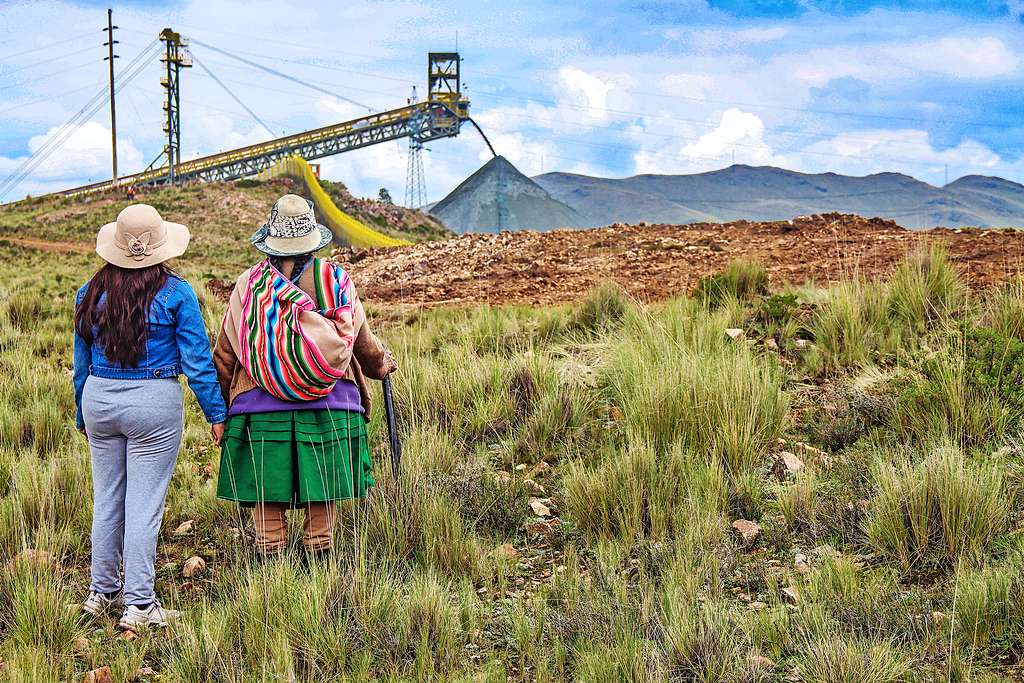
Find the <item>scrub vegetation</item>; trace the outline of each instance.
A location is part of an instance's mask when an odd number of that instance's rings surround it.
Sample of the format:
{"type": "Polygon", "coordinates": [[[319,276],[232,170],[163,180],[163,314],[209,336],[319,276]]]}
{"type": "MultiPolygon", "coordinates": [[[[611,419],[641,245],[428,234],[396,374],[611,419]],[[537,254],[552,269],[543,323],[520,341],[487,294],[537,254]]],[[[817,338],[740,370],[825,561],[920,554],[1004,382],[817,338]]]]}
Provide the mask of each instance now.
{"type": "MultiPolygon", "coordinates": [[[[371,428],[378,485],[365,500],[344,506],[337,551],[329,561],[306,563],[297,540],[284,561],[259,562],[248,544],[249,521],[213,495],[219,455],[192,399],[159,547],[157,593],[184,618],[168,630],[126,639],[113,630],[113,620],[86,620],[72,606],[87,590],[91,485],[86,441],[74,430],[70,374],[72,293],[97,262],[90,255],[56,254],[0,244],[0,681],[70,681],[106,665],[115,681],[630,681],[986,682],[1020,680],[1024,643],[1024,461],[1021,322],[1024,287],[970,293],[942,249],[932,246],[910,254],[886,281],[851,278],[830,286],[774,290],[758,264],[736,263],[692,296],[641,306],[608,284],[572,306],[410,310],[370,307],[376,330],[394,349],[402,370],[394,377],[406,453],[399,478],[392,477],[379,399],[371,428]],[[196,555],[206,567],[192,575],[196,555]]],[[[250,256],[215,239],[179,265],[192,282],[233,275],[250,256]]],[[[212,294],[200,292],[212,335],[224,307],[212,294]]]]}

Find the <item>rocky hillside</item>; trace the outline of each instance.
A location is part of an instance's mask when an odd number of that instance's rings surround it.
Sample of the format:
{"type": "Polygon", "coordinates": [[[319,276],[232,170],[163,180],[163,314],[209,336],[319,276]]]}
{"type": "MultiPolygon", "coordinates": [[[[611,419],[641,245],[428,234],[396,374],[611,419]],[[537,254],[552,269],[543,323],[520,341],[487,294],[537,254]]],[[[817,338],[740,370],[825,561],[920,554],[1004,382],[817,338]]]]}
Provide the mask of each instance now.
{"type": "Polygon", "coordinates": [[[881,173],[858,178],[831,173],[805,174],[778,168],[737,165],[716,171],[687,175],[642,175],[619,179],[602,178],[566,173],[547,173],[533,179],[553,197],[575,209],[588,227],[639,221],[674,223],[744,220],[763,221],[784,220],[795,216],[837,212],[892,219],[913,230],[939,226],[1024,227],[1024,186],[1001,178],[967,176],[940,188],[899,173],[881,173]]]}
{"type": "Polygon", "coordinates": [[[420,242],[451,237],[453,233],[436,217],[426,212],[372,199],[354,197],[342,182],[321,180],[320,184],[338,208],[371,227],[385,234],[412,242],[420,242]]]}
{"type": "Polygon", "coordinates": [[[389,249],[339,250],[336,256],[352,273],[363,295],[378,303],[429,306],[448,304],[543,304],[575,302],[581,293],[608,282],[615,282],[639,301],[651,302],[690,292],[701,278],[722,270],[730,261],[751,260],[763,264],[774,286],[831,283],[856,273],[871,280],[887,277],[895,265],[926,238],[945,244],[953,261],[973,287],[995,286],[1018,274],[1020,261],[1024,258],[1024,230],[935,229],[924,233],[908,231],[891,221],[830,213],[774,222],[611,225],[600,229],[507,232],[499,234],[469,234],[440,242],[389,249]]]}
{"type": "Polygon", "coordinates": [[[495,232],[501,227],[508,230],[548,230],[561,227],[580,227],[585,223],[574,209],[551,197],[548,192],[524,175],[502,156],[489,161],[463,182],[447,196],[431,208],[431,213],[442,220],[446,226],[459,233],[474,232],[495,232]],[[499,219],[499,188],[502,188],[506,218],[503,223],[499,219]]]}

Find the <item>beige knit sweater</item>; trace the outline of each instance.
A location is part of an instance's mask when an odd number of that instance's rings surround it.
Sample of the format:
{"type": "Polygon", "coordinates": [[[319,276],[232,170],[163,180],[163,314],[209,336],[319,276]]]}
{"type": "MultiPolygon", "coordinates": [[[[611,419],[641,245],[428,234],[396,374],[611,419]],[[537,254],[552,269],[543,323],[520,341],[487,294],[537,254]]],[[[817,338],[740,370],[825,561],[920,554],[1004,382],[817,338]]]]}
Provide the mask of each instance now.
{"type": "MultiPolygon", "coordinates": [[[[345,378],[353,382],[358,386],[367,421],[370,415],[371,401],[368,379],[381,380],[395,369],[394,362],[384,346],[370,330],[362,304],[352,283],[349,293],[353,304],[350,330],[348,321],[336,323],[339,335],[354,338],[345,378]]],[[[214,361],[225,400],[229,407],[238,395],[257,387],[238,359],[238,327],[241,311],[243,289],[247,286],[249,270],[238,277],[231,295],[214,351],[214,361]]],[[[315,299],[313,268],[308,268],[297,284],[302,290],[315,299]]],[[[292,264],[285,260],[284,268],[289,271],[292,264]]]]}

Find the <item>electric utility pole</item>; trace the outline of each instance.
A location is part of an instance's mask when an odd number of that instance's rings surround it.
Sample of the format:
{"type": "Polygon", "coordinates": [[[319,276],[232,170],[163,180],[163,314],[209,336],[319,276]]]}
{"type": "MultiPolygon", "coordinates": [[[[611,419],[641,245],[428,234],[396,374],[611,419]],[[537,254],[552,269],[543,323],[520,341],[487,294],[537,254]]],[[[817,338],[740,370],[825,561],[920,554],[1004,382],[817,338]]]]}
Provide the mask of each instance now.
{"type": "Polygon", "coordinates": [[[120,41],[115,41],[113,31],[119,27],[112,25],[112,9],[108,9],[108,23],[107,28],[103,30],[108,33],[107,42],[103,44],[108,47],[108,56],[103,59],[109,63],[109,87],[110,109],[112,153],[112,169],[113,181],[116,183],[118,177],[117,162],[117,147],[116,124],[114,68],[114,59],[118,58],[118,55],[114,54],[114,45],[120,41]]]}

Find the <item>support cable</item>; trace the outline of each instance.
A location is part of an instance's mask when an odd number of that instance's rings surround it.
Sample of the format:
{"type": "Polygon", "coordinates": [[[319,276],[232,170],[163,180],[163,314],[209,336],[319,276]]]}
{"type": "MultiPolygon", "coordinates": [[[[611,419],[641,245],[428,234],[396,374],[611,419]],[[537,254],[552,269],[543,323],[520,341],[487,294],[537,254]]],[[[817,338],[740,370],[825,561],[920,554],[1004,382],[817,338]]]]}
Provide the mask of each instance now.
{"type": "MultiPolygon", "coordinates": [[[[42,146],[20,164],[0,185],[0,200],[4,197],[25,178],[47,159],[77,131],[80,125],[88,120],[107,104],[109,89],[105,87],[95,95],[70,119],[48,138],[42,146]]],[[[149,65],[149,59],[157,54],[155,49],[157,41],[153,41],[145,50],[134,58],[118,75],[118,84],[114,92],[118,92],[149,65]]]]}
{"type": "Polygon", "coordinates": [[[324,89],[298,78],[216,47],[192,38],[192,43],[214,51],[241,62],[253,67],[328,95],[366,109],[372,113],[376,111],[373,107],[359,102],[331,91],[324,89]]]}
{"type": "Polygon", "coordinates": [[[278,137],[258,116],[255,112],[246,105],[237,95],[200,60],[193,54],[192,56],[193,62],[202,68],[207,75],[208,75],[238,104],[261,126],[269,133],[272,139],[278,137]]]}

